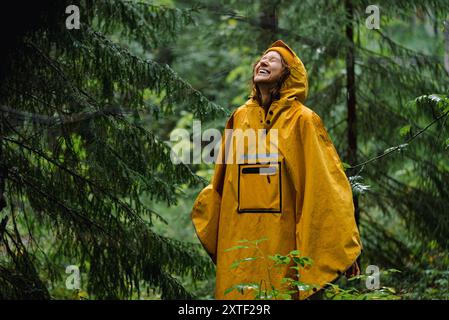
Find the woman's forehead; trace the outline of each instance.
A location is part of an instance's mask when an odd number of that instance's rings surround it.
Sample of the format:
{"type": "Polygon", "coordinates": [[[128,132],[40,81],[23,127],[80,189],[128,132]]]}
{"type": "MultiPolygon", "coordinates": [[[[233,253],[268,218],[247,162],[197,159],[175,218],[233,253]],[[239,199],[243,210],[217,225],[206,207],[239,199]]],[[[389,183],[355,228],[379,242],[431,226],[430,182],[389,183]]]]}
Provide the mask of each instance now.
{"type": "Polygon", "coordinates": [[[281,59],[281,55],[276,51],[271,51],[267,52],[264,56],[263,54],[262,58],[266,57],[267,58],[275,57],[279,59],[281,59]]]}

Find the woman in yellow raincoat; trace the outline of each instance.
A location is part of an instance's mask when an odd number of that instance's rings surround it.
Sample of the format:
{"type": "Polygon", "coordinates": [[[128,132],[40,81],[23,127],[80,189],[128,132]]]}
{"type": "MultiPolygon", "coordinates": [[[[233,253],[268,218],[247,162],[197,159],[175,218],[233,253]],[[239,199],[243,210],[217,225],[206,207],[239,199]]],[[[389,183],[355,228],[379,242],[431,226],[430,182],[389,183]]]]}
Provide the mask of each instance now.
{"type": "MultiPolygon", "coordinates": [[[[192,218],[198,237],[216,265],[215,299],[254,299],[254,293],[247,289],[242,293],[235,291],[225,294],[226,290],[235,285],[245,283],[264,283],[268,289],[283,287],[282,277],[294,278],[292,265],[272,269],[268,272],[269,259],[261,259],[240,263],[238,267],[231,269],[232,263],[241,259],[261,255],[253,249],[225,250],[240,244],[240,240],[254,240],[266,238],[259,246],[266,256],[278,254],[285,255],[294,250],[299,250],[302,256],[310,257],[314,262],[309,268],[300,268],[300,281],[322,287],[354,266],[362,247],[355,220],[351,186],[344,172],[341,161],[319,116],[303,104],[308,94],[307,74],[304,65],[295,53],[283,42],[278,40],[269,47],[254,67],[252,95],[246,103],[235,110],[226,123],[227,132],[232,129],[232,134],[223,139],[211,183],[200,192],[193,207],[192,218]],[[256,143],[249,138],[251,134],[241,136],[234,133],[265,129],[266,135],[256,134],[256,143]],[[235,148],[240,143],[244,148],[235,148]],[[259,150],[269,150],[268,154],[259,150]]],[[[305,291],[299,290],[295,298],[304,299],[315,293],[317,289],[305,291]]]]}

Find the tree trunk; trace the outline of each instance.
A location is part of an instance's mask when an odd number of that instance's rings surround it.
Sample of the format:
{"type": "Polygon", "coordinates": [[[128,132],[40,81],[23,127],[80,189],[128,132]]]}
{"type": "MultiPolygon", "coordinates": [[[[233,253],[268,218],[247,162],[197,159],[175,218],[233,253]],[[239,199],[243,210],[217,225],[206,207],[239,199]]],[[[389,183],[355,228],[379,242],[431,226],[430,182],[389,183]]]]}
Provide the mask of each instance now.
{"type": "Polygon", "coordinates": [[[259,39],[258,43],[259,47],[258,49],[263,52],[270,44],[277,40],[278,28],[278,22],[277,11],[278,1],[263,0],[260,5],[260,23],[261,31],[259,35],[259,39]]]}
{"type": "Polygon", "coordinates": [[[445,44],[444,61],[444,65],[445,69],[449,76],[449,14],[446,21],[444,21],[444,34],[445,44]]]}
{"type": "MultiPolygon", "coordinates": [[[[357,137],[356,98],[355,75],[355,48],[354,43],[353,16],[354,14],[351,0],[345,0],[345,8],[348,21],[346,25],[346,37],[348,43],[346,57],[346,71],[347,79],[346,88],[347,94],[346,101],[347,99],[348,125],[348,146],[346,158],[350,165],[355,165],[357,162],[357,137]]],[[[357,195],[354,195],[355,217],[357,225],[359,225],[359,219],[360,215],[359,212],[358,199],[357,195]]]]}
{"type": "MultiPolygon", "coordinates": [[[[3,157],[3,141],[4,140],[0,139],[0,218],[0,242],[1,242],[3,238],[3,234],[6,229],[6,225],[8,221],[8,216],[6,215],[2,218],[1,219],[2,216],[1,211],[5,208],[7,204],[4,196],[5,188],[6,173],[6,169],[3,164],[1,164],[3,157]]],[[[0,128],[0,132],[4,133],[3,132],[2,128],[0,128]]],[[[0,123],[0,126],[3,126],[3,123],[0,123]]]]}

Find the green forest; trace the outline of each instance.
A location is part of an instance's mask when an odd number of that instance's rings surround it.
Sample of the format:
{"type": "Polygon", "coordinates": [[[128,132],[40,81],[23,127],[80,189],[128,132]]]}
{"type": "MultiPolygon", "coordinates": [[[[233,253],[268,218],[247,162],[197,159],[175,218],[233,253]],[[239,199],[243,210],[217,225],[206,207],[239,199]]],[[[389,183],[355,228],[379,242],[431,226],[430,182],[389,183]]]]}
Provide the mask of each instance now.
{"type": "MultiPolygon", "coordinates": [[[[214,299],[215,266],[199,240],[192,223],[191,210],[197,195],[213,177],[214,164],[201,161],[173,161],[173,132],[186,129],[190,134],[182,145],[189,150],[198,142],[204,147],[208,142],[201,133],[211,128],[222,132],[230,115],[250,97],[253,65],[273,42],[280,39],[294,49],[308,71],[309,93],[305,105],[319,115],[342,161],[354,196],[355,217],[364,249],[359,258],[360,276],[339,278],[320,291],[319,299],[337,300],[380,299],[403,300],[449,300],[449,0],[379,0],[374,3],[363,0],[225,0],[39,0],[24,4],[17,1],[1,9],[0,95],[0,300],[65,299],[85,300],[116,299],[137,300],[214,299]]],[[[304,267],[312,261],[292,255],[273,257],[277,265],[291,259],[304,267]]],[[[254,246],[271,239],[251,239],[254,246]]],[[[273,297],[288,300],[288,294],[273,297]]],[[[256,299],[273,298],[259,295],[256,299]]]]}

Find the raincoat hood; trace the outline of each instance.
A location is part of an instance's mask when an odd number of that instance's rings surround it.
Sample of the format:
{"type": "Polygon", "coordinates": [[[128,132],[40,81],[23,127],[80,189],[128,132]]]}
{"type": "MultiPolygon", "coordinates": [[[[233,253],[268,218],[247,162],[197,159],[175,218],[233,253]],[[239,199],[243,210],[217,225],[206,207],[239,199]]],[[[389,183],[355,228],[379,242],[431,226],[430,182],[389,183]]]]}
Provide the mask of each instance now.
{"type": "MultiPolygon", "coordinates": [[[[308,90],[306,69],[297,56],[286,44],[278,40],[267,51],[274,50],[280,53],[291,68],[291,74],[284,83],[279,100],[273,101],[267,111],[252,98],[235,110],[226,123],[226,129],[221,144],[211,183],[200,192],[194,203],[191,216],[198,238],[216,265],[215,299],[255,299],[254,291],[249,289],[242,293],[237,290],[229,291],[233,286],[245,284],[260,284],[264,288],[282,288],[285,284],[284,278],[297,279],[304,283],[322,288],[343,273],[356,261],[362,247],[355,219],[352,190],[338,154],[318,114],[304,105],[308,90]],[[299,268],[293,260],[287,265],[270,269],[270,259],[262,258],[253,259],[263,252],[266,256],[287,255],[294,250],[302,255],[313,260],[311,267],[299,268]],[[268,240],[259,244],[260,251],[246,245],[250,241],[256,241],[264,238],[268,240]],[[241,250],[228,250],[236,246],[241,250]]],[[[316,292],[297,285],[295,298],[304,299],[316,292]]]]}
{"type": "MultiPolygon", "coordinates": [[[[286,44],[281,40],[277,40],[264,52],[264,56],[268,51],[275,51],[279,53],[283,58],[288,65],[290,69],[290,75],[284,82],[281,88],[280,93],[280,100],[291,99],[296,97],[301,103],[304,103],[307,97],[308,93],[308,83],[307,72],[302,62],[293,50],[286,44]]],[[[252,89],[251,100],[255,96],[255,88],[252,89]]]]}

